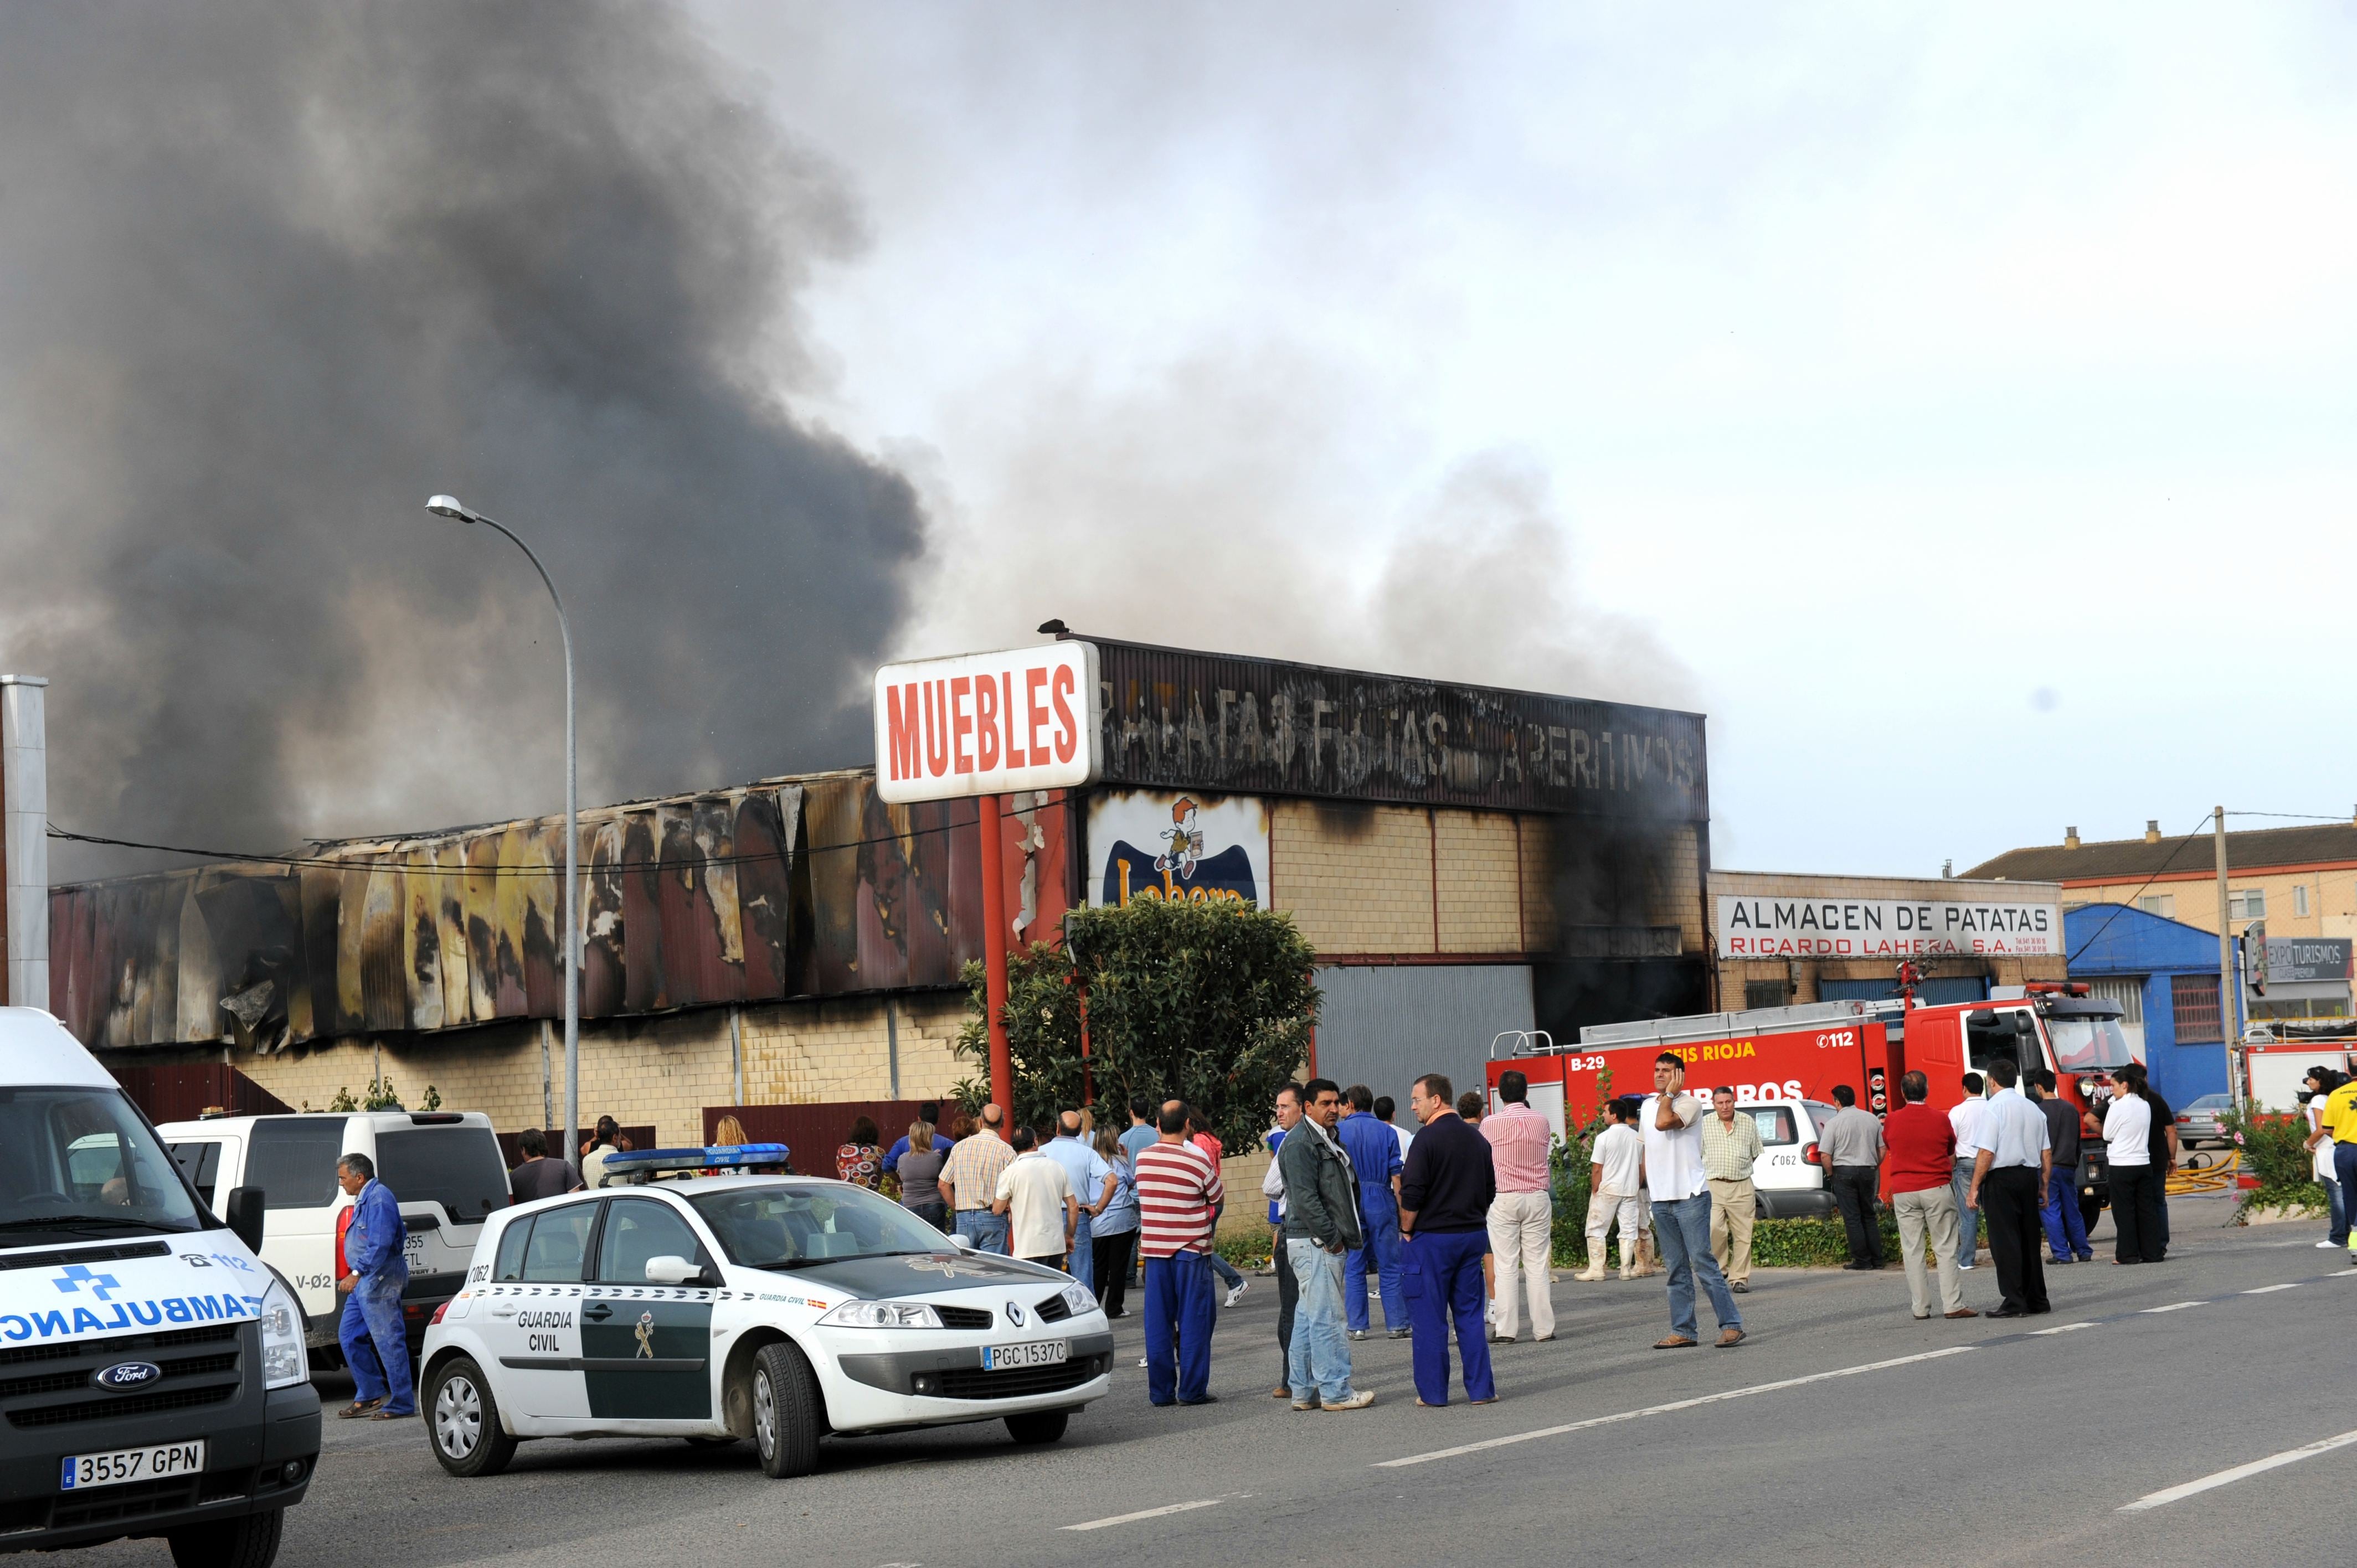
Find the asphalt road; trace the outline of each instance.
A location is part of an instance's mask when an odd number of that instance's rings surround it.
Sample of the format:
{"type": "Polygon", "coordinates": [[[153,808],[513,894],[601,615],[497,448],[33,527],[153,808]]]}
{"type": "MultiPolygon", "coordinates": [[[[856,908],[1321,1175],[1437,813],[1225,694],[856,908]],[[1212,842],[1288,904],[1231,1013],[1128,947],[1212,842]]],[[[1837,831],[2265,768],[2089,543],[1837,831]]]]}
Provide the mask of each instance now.
{"type": "MultiPolygon", "coordinates": [[[[2224,1229],[2225,1199],[2178,1199],[2170,1262],[2124,1273],[2104,1262],[2051,1271],[2052,1316],[2018,1322],[1911,1320],[1901,1276],[1763,1270],[1741,1306],[1753,1339],[1733,1351],[1649,1349],[1667,1329],[1661,1280],[1556,1284],[1557,1341],[1495,1348],[1501,1403],[1415,1409],[1405,1341],[1360,1343],[1358,1381],[1380,1398],[1363,1412],[1297,1414],[1274,1398],[1274,1282],[1220,1316],[1211,1407],[1158,1411],[1146,1404],[1135,1318],[1116,1324],[1125,1352],[1114,1389],[1053,1449],[1017,1452],[996,1423],[916,1435],[829,1442],[815,1477],[773,1483],[758,1473],[748,1445],[702,1451],[679,1442],[532,1443],[502,1477],[457,1482],[431,1460],[420,1424],[329,1423],[318,1482],[291,1519],[281,1563],[529,1564],[786,1560],[859,1566],[1128,1561],[1146,1550],[1208,1562],[1244,1553],[1305,1563],[1611,1561],[1617,1563],[2199,1563],[2345,1560],[2351,1549],[2338,1503],[2357,1483],[2357,1442],[2136,1511],[2137,1499],[2357,1428],[2335,1344],[2357,1308],[2357,1268],[2315,1246],[2320,1224],[2224,1229]]],[[[162,1564],[168,1555],[152,1541],[100,1548],[92,1563],[162,1564]]],[[[1986,1261],[1965,1279],[1973,1305],[1995,1305],[1986,1261]]]]}

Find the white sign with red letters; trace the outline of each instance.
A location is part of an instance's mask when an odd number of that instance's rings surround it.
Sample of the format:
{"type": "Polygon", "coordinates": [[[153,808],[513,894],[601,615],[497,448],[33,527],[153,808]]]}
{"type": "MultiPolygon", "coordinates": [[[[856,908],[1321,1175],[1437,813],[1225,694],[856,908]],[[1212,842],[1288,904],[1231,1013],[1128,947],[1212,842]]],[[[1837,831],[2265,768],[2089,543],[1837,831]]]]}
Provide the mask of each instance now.
{"type": "Polygon", "coordinates": [[[878,795],[892,803],[1084,786],[1102,772],[1102,704],[1098,649],[1086,641],[1064,640],[1016,650],[886,665],[877,671],[875,685],[875,725],[878,795]]]}

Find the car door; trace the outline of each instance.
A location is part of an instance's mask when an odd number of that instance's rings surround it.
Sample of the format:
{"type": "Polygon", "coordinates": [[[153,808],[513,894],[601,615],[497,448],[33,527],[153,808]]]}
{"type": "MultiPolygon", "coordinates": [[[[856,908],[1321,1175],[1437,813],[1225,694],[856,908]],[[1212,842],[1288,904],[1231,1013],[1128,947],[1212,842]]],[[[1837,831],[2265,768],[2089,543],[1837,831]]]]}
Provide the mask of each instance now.
{"type": "Polygon", "coordinates": [[[582,1319],[585,1262],[595,1229],[598,1200],[587,1198],[519,1218],[502,1230],[490,1279],[476,1288],[487,1314],[486,1347],[500,1364],[495,1389],[516,1415],[540,1421],[581,1423],[591,1414],[584,1382],[582,1319]]]}
{"type": "Polygon", "coordinates": [[[258,1187],[264,1193],[265,1233],[262,1260],[293,1283],[303,1308],[316,1327],[331,1331],[344,1305],[335,1290],[336,1214],[351,1202],[338,1188],[337,1164],[344,1148],[347,1117],[298,1115],[257,1117],[248,1124],[242,1170],[233,1181],[224,1169],[218,1177],[225,1202],[227,1189],[240,1186],[258,1187]]]}
{"type": "Polygon", "coordinates": [[[713,1292],[709,1287],[651,1285],[645,1275],[647,1260],[665,1255],[683,1257],[717,1276],[711,1257],[684,1215],[661,1197],[609,1197],[598,1233],[597,1265],[582,1307],[582,1341],[589,1413],[597,1421],[708,1421],[713,1417],[709,1359],[713,1292]]]}

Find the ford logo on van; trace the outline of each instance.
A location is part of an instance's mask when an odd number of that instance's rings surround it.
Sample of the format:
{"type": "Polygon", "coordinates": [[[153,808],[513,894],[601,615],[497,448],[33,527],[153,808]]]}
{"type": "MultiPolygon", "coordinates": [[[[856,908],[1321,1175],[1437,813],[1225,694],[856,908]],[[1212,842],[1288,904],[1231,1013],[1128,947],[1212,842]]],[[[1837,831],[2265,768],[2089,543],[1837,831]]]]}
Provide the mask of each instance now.
{"type": "Polygon", "coordinates": [[[92,1381],[97,1387],[110,1391],[119,1391],[143,1387],[159,1379],[163,1370],[155,1364],[138,1361],[127,1361],[104,1368],[92,1375],[92,1381]]]}

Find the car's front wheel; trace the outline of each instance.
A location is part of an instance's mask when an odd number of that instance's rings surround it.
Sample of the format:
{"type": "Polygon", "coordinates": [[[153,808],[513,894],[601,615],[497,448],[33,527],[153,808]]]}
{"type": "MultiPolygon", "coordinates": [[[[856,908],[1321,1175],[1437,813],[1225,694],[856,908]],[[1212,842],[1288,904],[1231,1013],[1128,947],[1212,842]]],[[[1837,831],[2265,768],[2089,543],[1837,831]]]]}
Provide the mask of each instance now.
{"type": "Polygon", "coordinates": [[[455,1477],[469,1478],[496,1475],[506,1466],[515,1452],[516,1441],[505,1433],[500,1420],[495,1398],[479,1365],[461,1356],[440,1365],[430,1378],[425,1393],[425,1408],[432,1450],[444,1469],[455,1477]]]}
{"type": "Polygon", "coordinates": [[[230,1520],[169,1531],[167,1541],[176,1568],[270,1568],[277,1554],[283,1530],[284,1509],[269,1509],[230,1520]]]}
{"type": "Polygon", "coordinates": [[[805,1476],[815,1466],[820,1423],[820,1402],[815,1376],[802,1350],[789,1341],[764,1346],[754,1360],[751,1394],[753,1434],[762,1468],[773,1479],[805,1476]]]}
{"type": "Polygon", "coordinates": [[[1057,1442],[1064,1435],[1069,1420],[1070,1411],[1055,1411],[1012,1415],[1004,1419],[1012,1439],[1017,1444],[1039,1444],[1057,1442]]]}

